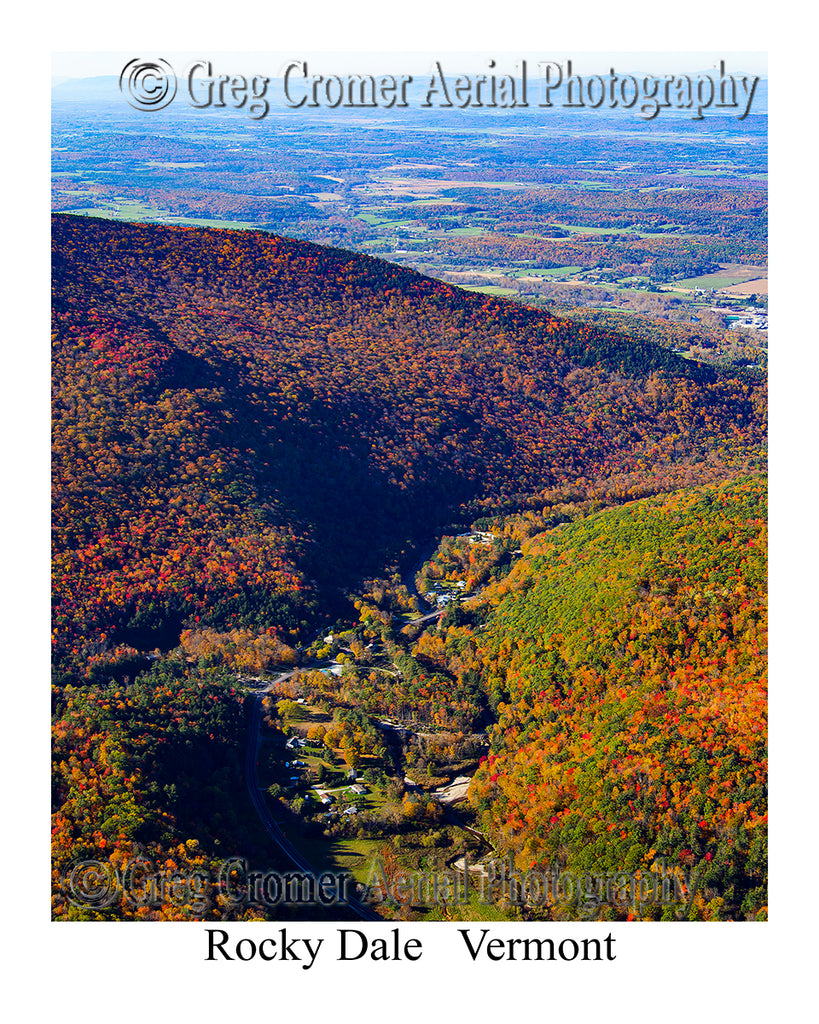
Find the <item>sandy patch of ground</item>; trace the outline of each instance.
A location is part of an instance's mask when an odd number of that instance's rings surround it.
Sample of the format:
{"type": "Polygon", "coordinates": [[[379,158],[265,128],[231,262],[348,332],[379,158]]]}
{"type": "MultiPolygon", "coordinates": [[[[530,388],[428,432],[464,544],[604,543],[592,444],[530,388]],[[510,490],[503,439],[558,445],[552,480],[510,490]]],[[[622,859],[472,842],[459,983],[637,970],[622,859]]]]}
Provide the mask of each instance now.
{"type": "Polygon", "coordinates": [[[432,795],[434,799],[443,804],[452,804],[466,799],[469,787],[471,781],[471,777],[459,776],[447,787],[442,787],[434,791],[432,795]]]}
{"type": "Polygon", "coordinates": [[[737,295],[768,294],[768,281],[767,277],[747,281],[731,286],[720,289],[720,293],[737,295]]]}
{"type": "Polygon", "coordinates": [[[375,178],[368,184],[367,190],[373,194],[388,195],[404,195],[431,196],[449,188],[489,188],[503,190],[524,190],[533,187],[524,183],[500,181],[462,181],[455,179],[426,179],[403,177],[375,178]]]}

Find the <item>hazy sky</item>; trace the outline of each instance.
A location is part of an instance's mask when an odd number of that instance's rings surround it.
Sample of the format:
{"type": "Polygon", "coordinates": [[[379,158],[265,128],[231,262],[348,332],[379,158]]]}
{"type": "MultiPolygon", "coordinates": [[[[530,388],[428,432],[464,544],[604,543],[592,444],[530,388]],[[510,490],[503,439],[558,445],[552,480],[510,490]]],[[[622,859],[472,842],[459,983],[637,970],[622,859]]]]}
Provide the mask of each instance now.
{"type": "Polygon", "coordinates": [[[737,71],[763,75],[767,73],[767,54],[743,52],[601,52],[535,50],[455,52],[444,50],[421,52],[353,52],[337,51],[311,52],[294,48],[287,51],[252,52],[186,51],[143,51],[136,47],[131,51],[108,52],[57,52],[52,54],[52,76],[73,78],[109,75],[118,76],[125,65],[135,58],[154,59],[162,56],[180,75],[193,60],[211,60],[214,73],[278,75],[283,67],[291,60],[307,60],[310,73],[345,74],[428,74],[434,61],[440,60],[447,73],[469,72],[473,74],[488,71],[490,59],[496,61],[495,73],[511,73],[519,60],[565,62],[571,58],[577,72],[600,73],[613,68],[620,73],[649,73],[658,74],[706,71],[716,68],[721,60],[725,60],[727,72],[737,71]]]}

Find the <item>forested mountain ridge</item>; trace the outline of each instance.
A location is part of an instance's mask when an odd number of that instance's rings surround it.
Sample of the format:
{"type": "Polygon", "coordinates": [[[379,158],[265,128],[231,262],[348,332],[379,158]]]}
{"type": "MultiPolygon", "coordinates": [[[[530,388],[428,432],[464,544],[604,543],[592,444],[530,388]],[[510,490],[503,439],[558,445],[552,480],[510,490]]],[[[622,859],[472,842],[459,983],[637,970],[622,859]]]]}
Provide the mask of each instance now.
{"type": "Polygon", "coordinates": [[[764,391],[759,384],[686,362],[665,349],[438,282],[379,260],[260,233],[129,224],[56,215],[53,220],[54,342],[54,643],[59,668],[85,677],[98,658],[108,663],[122,644],[174,646],[183,625],[251,625],[280,641],[292,640],[328,591],[442,525],[461,508],[514,507],[549,488],[587,488],[608,481],[627,498],[642,481],[658,482],[685,466],[692,482],[724,474],[754,459],[764,439],[764,391]]]}
{"type": "MultiPolygon", "coordinates": [[[[482,600],[491,610],[484,633],[476,639],[483,687],[492,697],[499,721],[491,728],[492,750],[474,778],[470,795],[491,835],[522,870],[554,865],[577,876],[633,871],[649,878],[661,860],[664,872],[686,873],[689,884],[688,917],[703,920],[763,918],[767,912],[767,493],[765,477],[752,476],[709,487],[688,489],[606,510],[531,538],[510,574],[486,590],[482,600]]],[[[640,917],[680,916],[657,903],[631,912],[640,917]]],[[[555,905],[549,911],[572,917],[578,905],[555,905]]]]}

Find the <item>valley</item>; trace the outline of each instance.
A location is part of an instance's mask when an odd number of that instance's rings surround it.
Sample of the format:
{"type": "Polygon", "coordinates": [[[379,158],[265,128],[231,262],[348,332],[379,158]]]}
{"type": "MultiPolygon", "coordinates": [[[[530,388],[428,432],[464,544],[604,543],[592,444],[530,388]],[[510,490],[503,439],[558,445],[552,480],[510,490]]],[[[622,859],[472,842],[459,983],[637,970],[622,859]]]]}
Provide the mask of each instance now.
{"type": "MultiPolygon", "coordinates": [[[[764,741],[765,615],[765,386],[760,372],[687,358],[645,337],[457,287],[366,255],[258,232],[57,215],[54,219],[54,878],[79,856],[102,856],[115,865],[145,855],[217,878],[220,860],[239,851],[259,865],[348,873],[360,888],[348,910],[407,920],[755,919],[766,914],[764,741]],[[659,860],[676,897],[640,906],[620,896],[588,908],[577,893],[541,900],[479,899],[480,888],[507,859],[513,872],[650,876],[659,860]],[[456,871],[469,864],[476,886],[469,901],[366,900],[373,874],[390,882],[456,871]]],[[[67,904],[56,881],[55,917],[181,919],[192,912],[167,902],[135,908],[122,901],[92,911],[67,904]]],[[[215,889],[203,913],[207,920],[304,913],[304,907],[226,906],[215,889]]]]}

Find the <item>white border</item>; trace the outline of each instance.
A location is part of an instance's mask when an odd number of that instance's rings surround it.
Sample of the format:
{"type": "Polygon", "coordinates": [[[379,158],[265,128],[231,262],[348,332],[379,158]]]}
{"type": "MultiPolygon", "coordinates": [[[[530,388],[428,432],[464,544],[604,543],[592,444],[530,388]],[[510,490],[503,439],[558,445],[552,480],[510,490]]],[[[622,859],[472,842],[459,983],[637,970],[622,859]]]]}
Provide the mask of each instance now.
{"type": "MultiPolygon", "coordinates": [[[[200,1016],[216,1019],[247,1013],[338,1021],[409,1020],[478,1011],[482,1019],[526,1015],[618,1020],[655,1015],[666,1021],[733,1019],[759,1021],[813,1004],[807,991],[813,843],[803,831],[814,819],[806,759],[816,725],[809,708],[816,682],[815,656],[805,641],[811,634],[812,530],[813,397],[814,293],[809,281],[810,249],[795,249],[800,233],[811,233],[814,177],[812,34],[793,4],[777,5],[775,29],[765,7],[745,4],[726,11],[702,0],[661,12],[599,3],[560,11],[542,2],[492,7],[421,2],[392,5],[311,3],[291,12],[272,4],[186,11],[154,2],[123,11],[108,2],[63,5],[28,15],[23,28],[10,26],[6,44],[7,123],[5,127],[6,207],[13,224],[2,245],[6,353],[6,554],[12,565],[4,580],[8,630],[7,722],[23,739],[5,746],[6,887],[10,898],[4,923],[15,952],[13,978],[27,1018],[47,1014],[70,1021],[101,1014],[125,1021],[200,1016]],[[44,880],[48,874],[48,836],[43,824],[48,798],[44,644],[48,559],[43,540],[47,526],[48,232],[47,209],[50,52],[121,49],[126,39],[133,55],[166,49],[210,53],[265,47],[277,51],[507,51],[511,52],[668,51],[769,51],[772,113],[772,544],[772,783],[773,797],[771,921],[763,925],[623,925],[616,927],[618,960],[613,964],[471,964],[460,950],[458,937],[449,926],[402,926],[405,936],[423,935],[427,953],[415,967],[324,961],[308,973],[294,965],[246,964],[226,968],[205,963],[202,925],[75,925],[49,923],[44,880]]],[[[560,928],[560,935],[587,931],[576,925],[560,928]]]]}

